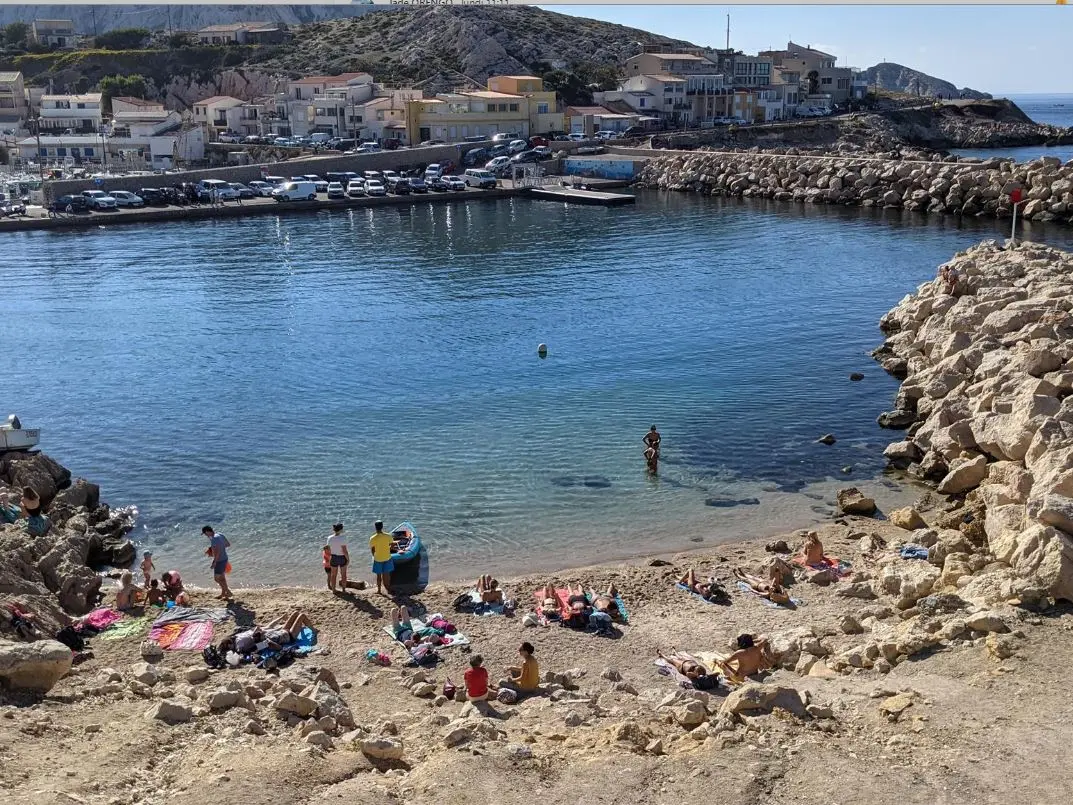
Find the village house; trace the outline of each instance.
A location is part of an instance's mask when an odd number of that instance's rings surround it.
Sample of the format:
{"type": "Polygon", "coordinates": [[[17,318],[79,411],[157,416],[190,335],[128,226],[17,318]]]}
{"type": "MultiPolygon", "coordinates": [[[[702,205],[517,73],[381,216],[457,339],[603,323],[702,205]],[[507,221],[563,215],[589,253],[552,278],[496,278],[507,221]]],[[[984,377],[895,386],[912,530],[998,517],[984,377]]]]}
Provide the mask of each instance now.
{"type": "Polygon", "coordinates": [[[206,45],[251,44],[276,44],[287,40],[288,32],[285,26],[276,23],[258,22],[241,22],[213,25],[200,29],[196,34],[199,44],[206,45]]]}
{"type": "Polygon", "coordinates": [[[539,133],[560,132],[564,131],[564,117],[558,106],[558,100],[555,93],[544,88],[543,79],[532,76],[511,76],[494,76],[487,79],[486,89],[490,91],[523,96],[529,99],[530,130],[539,133]]]}
{"type": "Polygon", "coordinates": [[[246,102],[240,99],[228,96],[213,96],[193,103],[193,119],[195,123],[205,126],[212,140],[218,139],[219,133],[229,131],[228,110],[237,107],[243,106],[246,102]]]}
{"type": "Polygon", "coordinates": [[[29,107],[26,95],[22,73],[16,72],[0,72],[0,130],[17,130],[25,128],[26,121],[29,115],[29,107]]]}
{"type": "Polygon", "coordinates": [[[40,130],[44,132],[64,131],[81,132],[98,132],[102,124],[102,94],[98,92],[74,95],[58,95],[46,94],[41,96],[38,114],[40,130]]]}
{"type": "Polygon", "coordinates": [[[771,59],[773,66],[778,68],[784,76],[789,73],[799,75],[802,94],[801,105],[829,108],[846,101],[853,95],[853,69],[836,67],[836,56],[805,46],[798,45],[790,41],[785,50],[763,51],[758,56],[771,59]]]}
{"type": "Polygon", "coordinates": [[[30,35],[33,42],[38,45],[49,48],[66,49],[76,47],[81,37],[76,33],[73,21],[69,20],[34,20],[30,26],[30,35]]]}

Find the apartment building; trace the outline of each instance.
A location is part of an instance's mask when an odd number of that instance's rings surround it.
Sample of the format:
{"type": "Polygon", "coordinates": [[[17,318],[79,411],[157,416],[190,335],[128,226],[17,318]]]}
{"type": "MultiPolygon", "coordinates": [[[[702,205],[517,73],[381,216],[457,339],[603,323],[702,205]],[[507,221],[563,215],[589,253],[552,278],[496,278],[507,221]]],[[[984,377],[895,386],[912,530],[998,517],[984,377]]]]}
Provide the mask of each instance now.
{"type": "Polygon", "coordinates": [[[531,76],[494,76],[487,80],[486,88],[490,91],[523,96],[529,99],[530,123],[530,130],[538,133],[559,132],[564,130],[564,119],[555,92],[546,90],[542,78],[531,76]]]}
{"type": "Polygon", "coordinates": [[[0,130],[15,130],[25,128],[26,121],[29,116],[29,107],[26,95],[22,73],[16,72],[0,72],[0,130]]]}
{"type": "Polygon", "coordinates": [[[205,127],[213,141],[217,138],[220,132],[229,130],[228,110],[243,106],[247,102],[230,96],[213,96],[193,103],[193,119],[194,123],[205,127]]]}
{"type": "Polygon", "coordinates": [[[626,77],[644,74],[652,75],[663,74],[683,75],[690,74],[713,74],[719,71],[716,64],[706,57],[701,55],[690,53],[643,53],[629,58],[625,62],[626,77]]]}
{"type": "Polygon", "coordinates": [[[836,66],[837,57],[810,47],[797,45],[791,41],[784,50],[764,51],[759,54],[760,57],[770,58],[774,67],[778,67],[783,74],[799,73],[803,99],[813,105],[833,105],[843,103],[853,95],[853,70],[836,66]]]}
{"type": "Polygon", "coordinates": [[[41,132],[47,131],[96,132],[100,130],[102,123],[102,93],[87,93],[75,95],[42,95],[38,114],[41,132]]]}
{"type": "Polygon", "coordinates": [[[500,132],[514,133],[522,137],[530,137],[529,99],[523,96],[485,90],[468,92],[442,93],[431,99],[414,100],[407,104],[407,136],[411,144],[436,139],[452,142],[475,136],[490,136],[500,132]]]}

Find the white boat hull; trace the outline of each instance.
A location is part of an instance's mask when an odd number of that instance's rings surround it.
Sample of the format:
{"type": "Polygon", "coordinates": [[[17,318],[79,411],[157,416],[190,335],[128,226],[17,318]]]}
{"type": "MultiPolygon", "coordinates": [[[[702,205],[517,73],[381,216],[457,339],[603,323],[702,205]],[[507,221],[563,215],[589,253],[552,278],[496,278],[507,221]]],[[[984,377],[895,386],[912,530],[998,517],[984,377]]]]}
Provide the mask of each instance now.
{"type": "Polygon", "coordinates": [[[29,450],[38,444],[40,437],[40,429],[16,429],[0,428],[0,452],[9,451],[29,450]]]}

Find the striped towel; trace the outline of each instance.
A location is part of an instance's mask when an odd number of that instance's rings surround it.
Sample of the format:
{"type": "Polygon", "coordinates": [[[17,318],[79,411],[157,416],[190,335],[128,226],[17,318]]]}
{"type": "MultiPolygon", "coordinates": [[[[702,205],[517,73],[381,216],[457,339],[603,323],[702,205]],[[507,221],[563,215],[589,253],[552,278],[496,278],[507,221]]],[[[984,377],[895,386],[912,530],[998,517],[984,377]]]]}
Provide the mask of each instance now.
{"type": "Polygon", "coordinates": [[[212,641],[214,634],[213,624],[209,622],[190,622],[169,623],[159,626],[154,626],[150,632],[149,638],[166,650],[180,650],[199,651],[207,647],[212,641]]]}
{"type": "Polygon", "coordinates": [[[114,640],[129,637],[139,637],[150,628],[151,623],[153,619],[153,614],[135,618],[131,617],[125,618],[115,624],[100,635],[100,639],[105,640],[114,640]]]}

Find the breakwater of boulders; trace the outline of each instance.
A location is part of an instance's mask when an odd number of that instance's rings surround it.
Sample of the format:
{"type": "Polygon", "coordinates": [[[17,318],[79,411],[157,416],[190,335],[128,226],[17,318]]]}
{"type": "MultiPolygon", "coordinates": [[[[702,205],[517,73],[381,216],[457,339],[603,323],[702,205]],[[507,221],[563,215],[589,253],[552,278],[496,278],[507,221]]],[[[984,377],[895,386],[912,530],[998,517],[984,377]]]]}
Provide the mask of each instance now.
{"type": "Polygon", "coordinates": [[[976,162],[912,161],[856,156],[821,157],[750,152],[746,153],[686,152],[649,159],[637,180],[640,186],[664,190],[701,192],[709,195],[769,199],[790,202],[901,209],[929,213],[1002,218],[1012,215],[1014,191],[1020,191],[1019,215],[1031,221],[1073,222],[1073,160],[1064,164],[1056,157],[1042,157],[1027,164],[998,159],[976,162]]]}

